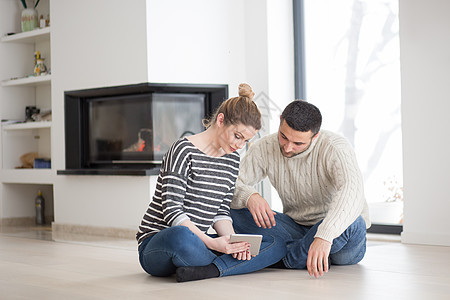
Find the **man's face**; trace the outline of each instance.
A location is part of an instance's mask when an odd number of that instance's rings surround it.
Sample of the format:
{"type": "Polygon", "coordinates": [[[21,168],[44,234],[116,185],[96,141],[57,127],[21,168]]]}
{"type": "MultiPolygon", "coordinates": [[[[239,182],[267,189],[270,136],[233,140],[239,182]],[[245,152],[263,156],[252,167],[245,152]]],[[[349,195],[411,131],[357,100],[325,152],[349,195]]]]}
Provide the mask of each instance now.
{"type": "Polygon", "coordinates": [[[279,145],[283,156],[290,158],[295,156],[307,150],[310,146],[313,140],[317,135],[313,136],[312,131],[304,132],[293,130],[283,119],[279,128],[278,137],[279,145]]]}

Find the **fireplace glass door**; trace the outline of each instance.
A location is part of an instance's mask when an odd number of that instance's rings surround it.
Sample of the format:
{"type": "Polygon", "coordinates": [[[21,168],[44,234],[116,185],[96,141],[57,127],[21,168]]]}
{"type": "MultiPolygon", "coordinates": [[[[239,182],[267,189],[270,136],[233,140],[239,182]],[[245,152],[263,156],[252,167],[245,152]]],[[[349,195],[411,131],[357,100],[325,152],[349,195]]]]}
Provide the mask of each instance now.
{"type": "Polygon", "coordinates": [[[205,94],[157,93],[142,95],[130,95],[91,99],[88,108],[89,161],[96,165],[106,164],[137,163],[160,163],[163,157],[173,142],[182,137],[198,133],[203,130],[202,119],[205,114],[205,94]]]}

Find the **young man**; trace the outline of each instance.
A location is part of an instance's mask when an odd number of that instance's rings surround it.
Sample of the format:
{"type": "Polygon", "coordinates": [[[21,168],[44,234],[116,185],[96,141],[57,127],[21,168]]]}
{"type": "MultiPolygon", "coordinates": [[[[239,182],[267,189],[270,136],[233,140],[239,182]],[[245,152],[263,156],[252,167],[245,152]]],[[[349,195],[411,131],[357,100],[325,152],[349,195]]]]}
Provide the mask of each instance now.
{"type": "Polygon", "coordinates": [[[321,130],[322,117],[318,108],[304,100],[297,100],[290,103],[283,112],[278,133],[266,136],[253,144],[241,162],[240,171],[231,207],[234,208],[231,213],[235,230],[239,233],[270,234],[285,239],[288,247],[287,255],[275,266],[296,269],[307,268],[310,275],[317,278],[329,270],[329,264],[346,265],[358,263],[364,256],[366,248],[366,228],[370,227],[367,204],[364,196],[363,181],[353,149],[346,139],[332,132],[321,130]],[[271,210],[267,202],[253,187],[267,176],[280,197],[283,205],[283,213],[277,213],[271,210]]]}

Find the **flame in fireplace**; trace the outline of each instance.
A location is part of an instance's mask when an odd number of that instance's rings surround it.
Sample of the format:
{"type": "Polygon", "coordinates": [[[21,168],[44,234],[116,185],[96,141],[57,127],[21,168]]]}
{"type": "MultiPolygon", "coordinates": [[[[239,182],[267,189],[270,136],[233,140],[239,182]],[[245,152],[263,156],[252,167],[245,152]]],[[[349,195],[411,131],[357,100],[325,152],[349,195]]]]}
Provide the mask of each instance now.
{"type": "Polygon", "coordinates": [[[135,143],[128,147],[124,149],[123,148],[123,152],[148,152],[153,151],[153,137],[152,130],[148,128],[143,128],[139,130],[138,135],[138,139],[135,143]]]}

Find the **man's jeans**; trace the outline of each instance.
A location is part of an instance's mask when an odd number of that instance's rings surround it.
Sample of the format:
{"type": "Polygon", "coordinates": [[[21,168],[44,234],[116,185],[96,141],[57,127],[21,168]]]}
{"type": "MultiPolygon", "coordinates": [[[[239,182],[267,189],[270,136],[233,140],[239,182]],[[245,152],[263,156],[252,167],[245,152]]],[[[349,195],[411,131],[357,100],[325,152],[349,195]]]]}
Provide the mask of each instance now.
{"type": "MultiPolygon", "coordinates": [[[[238,210],[231,209],[231,216],[233,220],[233,226],[237,233],[244,233],[270,235],[284,240],[287,246],[287,255],[282,259],[287,268],[300,269],[306,268],[309,247],[313,241],[318,227],[322,221],[319,222],[313,226],[305,226],[297,224],[288,216],[279,212],[275,215],[276,225],[271,228],[266,229],[257,227],[249,210],[247,208],[238,210]]],[[[355,264],[361,261],[365,254],[366,248],[366,223],[360,215],[341,235],[333,240],[330,252],[331,263],[337,265],[348,265],[355,264]]]]}
{"type": "Polygon", "coordinates": [[[286,243],[282,240],[269,235],[264,234],[259,254],[249,260],[238,260],[229,255],[216,253],[208,249],[203,242],[194,233],[184,226],[175,226],[163,230],[152,236],[145,239],[139,247],[139,258],[142,268],[148,273],[154,276],[169,276],[175,273],[177,267],[188,266],[205,266],[212,263],[216,265],[219,270],[221,276],[225,276],[241,274],[253,272],[264,268],[281,260],[286,254],[286,243]]]}

